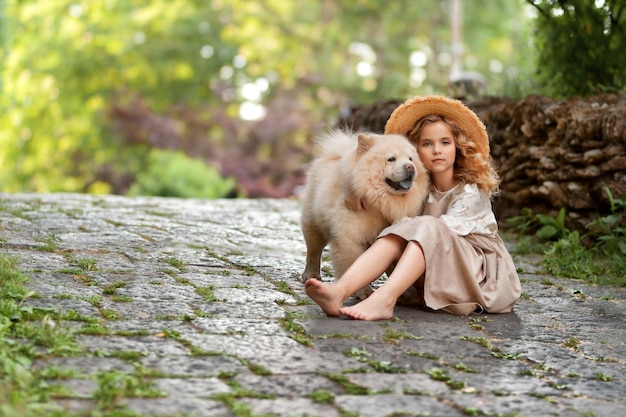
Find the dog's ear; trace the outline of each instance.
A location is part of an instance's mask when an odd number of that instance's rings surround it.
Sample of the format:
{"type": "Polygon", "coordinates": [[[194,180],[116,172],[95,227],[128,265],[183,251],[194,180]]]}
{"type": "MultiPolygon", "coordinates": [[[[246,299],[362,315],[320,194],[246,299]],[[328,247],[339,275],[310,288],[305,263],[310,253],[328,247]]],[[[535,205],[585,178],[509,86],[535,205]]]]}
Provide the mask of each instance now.
{"type": "Polygon", "coordinates": [[[374,143],[374,138],[365,134],[362,133],[358,135],[357,155],[361,155],[368,151],[373,145],[374,143]]]}

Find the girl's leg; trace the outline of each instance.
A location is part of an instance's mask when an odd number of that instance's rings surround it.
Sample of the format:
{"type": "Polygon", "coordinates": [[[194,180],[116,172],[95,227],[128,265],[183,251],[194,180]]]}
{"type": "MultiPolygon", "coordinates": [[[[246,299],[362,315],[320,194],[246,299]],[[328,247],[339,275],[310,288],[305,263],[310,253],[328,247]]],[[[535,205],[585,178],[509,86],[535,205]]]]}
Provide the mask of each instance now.
{"type": "Polygon", "coordinates": [[[392,318],[395,304],[400,296],[423,275],[425,268],[425,259],[423,251],[420,245],[414,241],[409,241],[396,266],[386,282],[371,295],[366,299],[353,306],[340,308],[339,313],[355,319],[366,320],[383,320],[392,318]]]}
{"type": "Polygon", "coordinates": [[[329,316],[339,316],[339,310],[346,298],[375,280],[383,273],[392,262],[398,259],[403,252],[407,243],[404,239],[394,235],[387,235],[375,241],[373,245],[357,259],[339,279],[333,284],[324,283],[314,278],[305,281],[305,288],[307,293],[322,309],[329,316]]]}

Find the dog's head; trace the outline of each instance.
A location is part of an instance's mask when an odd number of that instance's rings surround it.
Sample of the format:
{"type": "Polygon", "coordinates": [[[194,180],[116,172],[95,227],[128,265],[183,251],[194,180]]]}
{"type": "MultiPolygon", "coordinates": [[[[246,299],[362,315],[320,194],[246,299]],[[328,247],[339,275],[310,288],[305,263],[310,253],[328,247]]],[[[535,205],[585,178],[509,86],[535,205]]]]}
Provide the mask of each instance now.
{"type": "MultiPolygon", "coordinates": [[[[403,194],[409,192],[416,182],[418,176],[426,176],[427,174],[421,162],[414,146],[405,137],[398,135],[359,134],[358,138],[357,157],[357,163],[358,177],[367,177],[367,189],[380,193],[403,194]]],[[[354,178],[356,188],[360,188],[358,184],[364,185],[365,178],[358,179],[354,178]]]]}

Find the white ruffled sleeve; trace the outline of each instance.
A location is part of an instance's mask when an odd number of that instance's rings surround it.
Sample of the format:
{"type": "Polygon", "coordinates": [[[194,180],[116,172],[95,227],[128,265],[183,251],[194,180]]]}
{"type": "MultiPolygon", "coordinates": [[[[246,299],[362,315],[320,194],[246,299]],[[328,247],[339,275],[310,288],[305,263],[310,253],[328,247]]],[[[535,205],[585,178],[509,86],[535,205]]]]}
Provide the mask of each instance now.
{"type": "Polygon", "coordinates": [[[453,231],[462,236],[470,234],[478,234],[490,236],[496,235],[498,230],[497,222],[493,212],[489,196],[484,193],[480,192],[476,184],[465,184],[463,192],[454,197],[446,213],[440,216],[440,219],[444,221],[453,231]]]}

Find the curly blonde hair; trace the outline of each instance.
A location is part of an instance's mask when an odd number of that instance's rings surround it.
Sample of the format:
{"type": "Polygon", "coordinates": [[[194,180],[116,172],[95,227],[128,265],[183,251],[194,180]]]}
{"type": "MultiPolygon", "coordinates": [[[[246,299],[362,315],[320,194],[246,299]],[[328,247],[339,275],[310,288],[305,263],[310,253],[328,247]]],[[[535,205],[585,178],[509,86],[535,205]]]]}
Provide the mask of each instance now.
{"type": "Polygon", "coordinates": [[[407,135],[410,141],[417,147],[422,130],[426,125],[440,121],[448,125],[451,129],[456,148],[456,158],[454,168],[454,178],[455,178],[467,184],[476,184],[480,190],[490,196],[496,195],[499,191],[500,178],[493,165],[490,155],[485,155],[479,152],[475,141],[470,137],[468,137],[458,124],[452,119],[439,115],[434,114],[425,116],[418,120],[407,135]]]}

